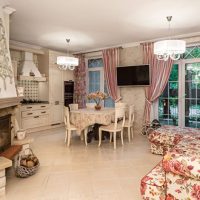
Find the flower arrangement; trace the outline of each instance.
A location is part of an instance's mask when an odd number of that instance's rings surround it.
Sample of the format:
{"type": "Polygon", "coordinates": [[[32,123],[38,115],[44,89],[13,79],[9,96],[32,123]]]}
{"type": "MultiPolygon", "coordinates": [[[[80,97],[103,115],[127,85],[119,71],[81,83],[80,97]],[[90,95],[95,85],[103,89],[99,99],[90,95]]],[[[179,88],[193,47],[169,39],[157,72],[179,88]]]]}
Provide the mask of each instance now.
{"type": "Polygon", "coordinates": [[[107,94],[103,93],[104,92],[96,91],[98,92],[94,92],[87,95],[88,100],[94,100],[97,106],[100,106],[100,102],[106,98],[107,98],[107,94]]]}

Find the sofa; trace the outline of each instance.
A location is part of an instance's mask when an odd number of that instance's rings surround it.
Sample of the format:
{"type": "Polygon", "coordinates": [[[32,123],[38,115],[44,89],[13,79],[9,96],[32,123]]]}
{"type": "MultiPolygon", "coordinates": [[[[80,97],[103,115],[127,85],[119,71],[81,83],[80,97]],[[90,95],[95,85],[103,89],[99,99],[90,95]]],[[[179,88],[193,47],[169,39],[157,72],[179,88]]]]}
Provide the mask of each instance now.
{"type": "Polygon", "coordinates": [[[182,128],[175,126],[165,125],[155,130],[151,130],[148,136],[151,146],[151,151],[153,154],[164,155],[164,153],[172,148],[180,142],[182,138],[194,137],[194,136],[199,134],[200,130],[200,129],[190,128],[182,128]]]}
{"type": "Polygon", "coordinates": [[[140,187],[142,198],[145,200],[200,200],[200,129],[186,128],[171,127],[161,127],[163,132],[165,128],[170,135],[170,141],[165,140],[168,136],[166,135],[162,137],[160,136],[161,130],[157,130],[157,132],[151,133],[156,136],[155,140],[150,135],[151,141],[160,141],[158,138],[162,138],[163,141],[155,144],[161,148],[164,154],[162,161],[144,177],[141,181],[141,187],[140,187]],[[168,144],[168,150],[165,149],[168,144]]]}

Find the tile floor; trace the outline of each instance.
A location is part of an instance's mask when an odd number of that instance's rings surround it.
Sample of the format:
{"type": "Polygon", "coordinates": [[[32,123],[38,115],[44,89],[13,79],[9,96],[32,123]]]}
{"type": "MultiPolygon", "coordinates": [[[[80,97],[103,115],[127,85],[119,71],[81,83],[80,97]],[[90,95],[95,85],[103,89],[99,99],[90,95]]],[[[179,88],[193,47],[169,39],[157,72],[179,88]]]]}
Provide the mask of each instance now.
{"type": "Polygon", "coordinates": [[[33,133],[34,141],[32,148],[40,160],[41,166],[37,174],[25,179],[16,178],[11,169],[8,171],[7,184],[7,191],[6,200],[141,200],[139,189],[140,185],[140,179],[154,167],[161,159],[161,157],[156,155],[152,155],[149,150],[149,144],[146,137],[139,134],[134,136],[134,140],[130,143],[125,138],[125,145],[122,147],[119,140],[117,144],[117,149],[113,151],[113,146],[107,141],[103,141],[101,148],[97,148],[97,143],[95,140],[86,147],[77,135],[73,137],[71,147],[67,148],[64,143],[64,128],[60,128],[37,133],[33,133]]]}

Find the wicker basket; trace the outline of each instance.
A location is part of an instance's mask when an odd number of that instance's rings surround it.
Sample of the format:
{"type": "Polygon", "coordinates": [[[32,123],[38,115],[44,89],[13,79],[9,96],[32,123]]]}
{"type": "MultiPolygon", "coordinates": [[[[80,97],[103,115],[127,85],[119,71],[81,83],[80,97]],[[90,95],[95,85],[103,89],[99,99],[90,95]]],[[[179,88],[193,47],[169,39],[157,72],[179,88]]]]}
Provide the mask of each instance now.
{"type": "Polygon", "coordinates": [[[28,158],[30,155],[35,157],[36,158],[37,158],[33,153],[32,149],[29,148],[30,154],[28,155],[19,155],[18,165],[17,166],[15,170],[15,173],[17,177],[24,178],[34,175],[37,171],[40,165],[39,160],[38,161],[37,165],[36,165],[32,167],[27,167],[20,165],[21,160],[24,159],[28,158]]]}

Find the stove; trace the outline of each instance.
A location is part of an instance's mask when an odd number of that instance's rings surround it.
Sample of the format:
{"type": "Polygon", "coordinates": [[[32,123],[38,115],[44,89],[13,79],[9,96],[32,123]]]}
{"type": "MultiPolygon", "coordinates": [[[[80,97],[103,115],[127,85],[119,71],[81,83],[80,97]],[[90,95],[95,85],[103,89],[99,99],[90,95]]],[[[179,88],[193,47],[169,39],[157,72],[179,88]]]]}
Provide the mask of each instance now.
{"type": "Polygon", "coordinates": [[[23,104],[35,104],[48,103],[48,101],[44,101],[36,99],[24,99],[20,102],[23,104]]]}

